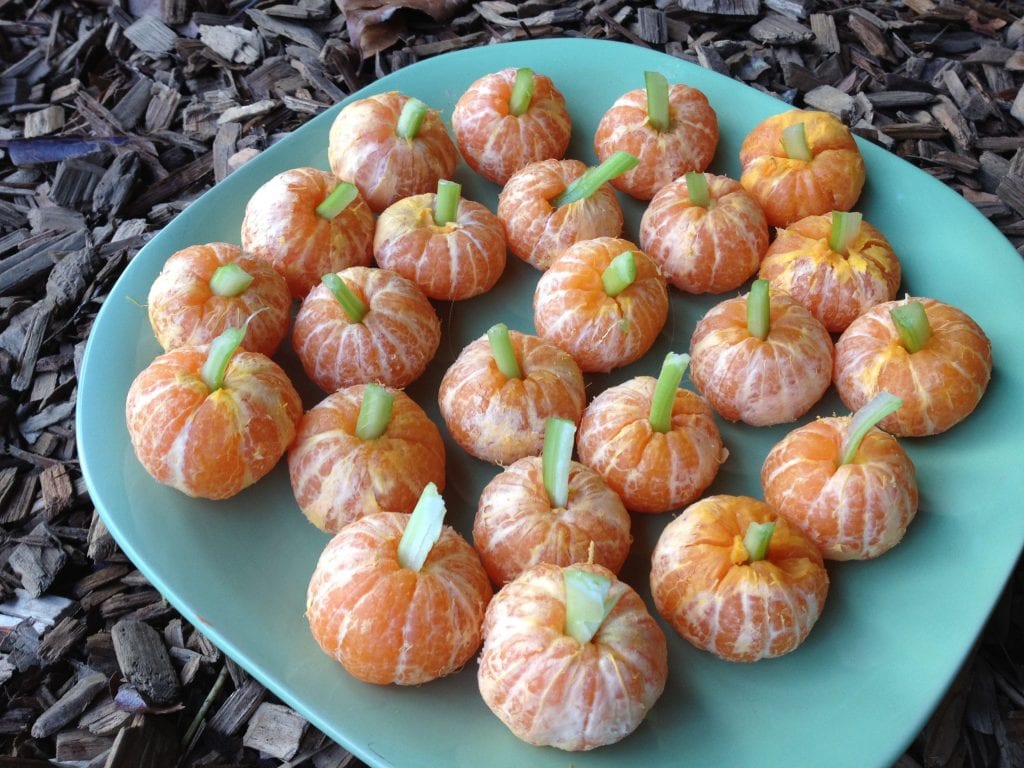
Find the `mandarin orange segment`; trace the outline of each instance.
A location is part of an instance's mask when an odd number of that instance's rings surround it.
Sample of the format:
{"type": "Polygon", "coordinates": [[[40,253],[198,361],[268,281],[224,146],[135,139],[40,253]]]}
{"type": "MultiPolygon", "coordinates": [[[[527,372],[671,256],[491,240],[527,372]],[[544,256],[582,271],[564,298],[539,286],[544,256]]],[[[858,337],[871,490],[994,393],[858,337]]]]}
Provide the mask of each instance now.
{"type": "Polygon", "coordinates": [[[568,503],[562,508],[553,508],[544,486],[541,458],[523,457],[492,478],[481,494],[473,526],[473,542],[492,581],[499,585],[507,583],[532,566],[542,562],[564,565],[588,561],[593,546],[593,561],[616,574],[622,566],[630,548],[630,518],[620,499],[592,469],[573,461],[570,471],[568,503]]]}
{"type": "Polygon", "coordinates": [[[300,167],[280,173],[262,185],[247,202],[241,229],[242,248],[247,255],[266,261],[285,277],[293,298],[302,299],[324,274],[355,266],[369,266],[372,259],[372,244],[375,222],[373,213],[362,196],[358,196],[338,214],[330,219],[319,216],[316,210],[337,185],[337,179],[331,173],[310,167],[300,167]]]}
{"type": "Polygon", "coordinates": [[[649,350],[666,322],[669,306],[666,285],[654,261],[629,241],[616,238],[596,238],[575,243],[553,262],[537,283],[534,295],[534,324],[539,334],[571,354],[584,372],[607,371],[636,361],[649,350]],[[607,294],[602,282],[602,274],[616,257],[628,251],[632,252],[637,276],[627,288],[613,297],[607,294]]]}
{"type": "Polygon", "coordinates": [[[739,288],[756,272],[769,243],[768,225],[761,207],[739,183],[724,176],[706,174],[710,201],[705,207],[691,201],[685,177],[669,183],[654,196],[641,219],[640,244],[658,263],[666,279],[678,289],[691,293],[721,293],[739,288]]]}
{"type": "Polygon", "coordinates": [[[287,334],[291,320],[291,297],[286,282],[271,265],[243,254],[237,245],[216,242],[191,246],[176,252],[167,259],[149,291],[147,305],[148,317],[158,342],[165,351],[179,347],[206,345],[228,328],[248,324],[242,347],[271,356],[287,334]],[[211,290],[211,281],[218,268],[229,264],[239,265],[253,280],[241,294],[222,297],[211,290]]]}
{"type": "Polygon", "coordinates": [[[962,310],[931,298],[908,298],[876,305],[853,321],[836,343],[834,378],[839,397],[851,411],[856,411],[881,391],[887,391],[903,400],[903,407],[879,422],[881,428],[897,436],[928,436],[946,431],[967,417],[976,408],[987,388],[993,365],[991,343],[981,327],[962,310]],[[931,336],[924,348],[911,354],[902,345],[890,314],[891,310],[913,301],[922,303],[931,328],[931,336]]]}
{"type": "Polygon", "coordinates": [[[452,126],[458,146],[468,165],[481,176],[499,185],[505,184],[511,175],[530,163],[548,159],[561,159],[567,149],[571,133],[571,120],[564,98],[549,77],[533,72],[534,89],[528,110],[519,116],[509,113],[509,102],[516,78],[516,68],[507,68],[476,80],[459,99],[452,112],[452,126]]]}
{"type": "Polygon", "coordinates": [[[882,233],[866,222],[861,223],[859,232],[842,254],[833,250],[829,242],[833,219],[832,212],[824,215],[806,217],[777,232],[776,238],[765,254],[759,270],[759,277],[769,280],[773,286],[790,294],[808,309],[830,332],[840,333],[859,315],[875,304],[895,299],[901,279],[901,265],[891,246],[882,233]]]}
{"type": "Polygon", "coordinates": [[[654,549],[650,579],[652,595],[657,610],[680,635],[696,646],[729,661],[750,662],[790,653],[806,639],[824,607],[830,581],[820,553],[814,542],[766,503],[747,497],[718,495],[705,498],[688,507],[664,529],[654,549]],[[776,523],[764,560],[750,561],[742,542],[750,523],[776,523]]]}
{"type": "Polygon", "coordinates": [[[747,327],[747,295],[728,299],[715,306],[698,321],[691,339],[690,379],[719,414],[730,421],[742,421],[755,427],[790,422],[804,414],[821,399],[831,382],[833,344],[827,329],[800,304],[788,294],[772,289],[770,293],[770,334],[763,341],[752,335],[747,327]]]}
{"type": "Polygon", "coordinates": [[[414,283],[390,270],[362,267],[353,267],[337,273],[353,293],[369,308],[361,322],[352,322],[328,288],[321,284],[312,289],[300,307],[293,324],[292,343],[306,373],[322,389],[328,393],[355,384],[373,382],[396,388],[405,387],[421,375],[435,354],[440,342],[440,321],[430,301],[414,283]]]}
{"type": "Polygon", "coordinates": [[[573,751],[589,750],[619,741],[634,731],[659,698],[667,680],[667,642],[659,626],[649,614],[640,595],[606,569],[596,565],[573,566],[604,575],[612,581],[611,596],[617,602],[590,642],[583,645],[565,633],[565,593],[563,567],[542,563],[525,572],[497,592],[486,614],[478,678],[479,689],[486,704],[517,737],[531,744],[573,751]]]}
{"type": "Polygon", "coordinates": [[[594,138],[594,148],[599,159],[603,161],[620,149],[640,158],[639,165],[610,182],[617,188],[638,199],[649,200],[664,186],[689,171],[704,171],[714,158],[719,136],[717,116],[704,94],[699,90],[683,84],[671,84],[668,92],[670,123],[668,130],[661,132],[652,127],[648,119],[646,90],[642,89],[631,90],[618,98],[600,120],[594,138]]]}
{"type": "Polygon", "coordinates": [[[394,398],[390,420],[383,435],[365,441],[356,436],[356,426],[365,389],[365,385],[355,385],[329,395],[303,416],[288,454],[290,481],[299,507],[309,520],[320,529],[335,533],[343,526],[366,515],[384,511],[410,513],[425,485],[430,481],[443,491],[445,480],[445,448],[440,432],[420,406],[401,390],[389,390],[394,398]]]}
{"type": "Polygon", "coordinates": [[[821,215],[833,210],[850,211],[859,199],[866,176],[864,161],[849,129],[837,118],[826,112],[793,109],[768,118],[757,125],[744,140],[740,149],[741,183],[755,198],[763,208],[770,226],[786,226],[808,215],[821,215]],[[812,157],[810,161],[787,157],[782,144],[783,130],[797,123],[804,123],[807,141],[812,157]]]}
{"type": "Polygon", "coordinates": [[[766,501],[804,531],[817,545],[825,558],[837,560],[867,559],[879,556],[899,543],[917,512],[918,496],[914,465],[894,437],[874,427],[864,438],[852,463],[840,464],[840,452],[850,426],[851,417],[829,417],[816,420],[789,433],[769,451],[760,472],[766,501]]]}
{"type": "Polygon", "coordinates": [[[523,378],[507,378],[497,367],[486,334],[467,345],[444,374],[439,388],[438,399],[441,414],[452,437],[467,452],[480,459],[507,466],[521,457],[539,455],[543,446],[545,423],[549,417],[563,418],[578,424],[587,400],[582,372],[571,356],[547,340],[510,330],[509,335],[523,378]]]}
{"type": "Polygon", "coordinates": [[[687,390],[677,389],[672,406],[671,429],[664,433],[655,431],[651,426],[649,417],[656,380],[651,377],[638,377],[598,393],[585,409],[577,437],[577,447],[581,461],[597,471],[631,511],[645,513],[659,513],[678,508],[698,498],[716,477],[720,466],[728,456],[711,410],[702,398],[687,390]]]}
{"type": "Polygon", "coordinates": [[[182,347],[160,356],[137,376],[129,389],[126,405],[126,419],[132,446],[141,464],[153,478],[190,496],[216,500],[231,497],[266,475],[276,464],[292,441],[302,410],[300,398],[284,371],[265,355],[239,350],[229,361],[222,388],[211,392],[199,373],[206,359],[207,347],[182,347]]]}
{"type": "Polygon", "coordinates": [[[338,178],[355,184],[373,211],[379,213],[401,198],[429,192],[435,189],[439,179],[450,179],[454,174],[459,154],[436,110],[428,110],[414,139],[408,140],[397,136],[396,129],[403,108],[410,97],[396,92],[388,92],[367,97],[350,103],[338,113],[329,131],[328,158],[332,172],[338,178]]]}
{"type": "Polygon", "coordinates": [[[445,526],[418,573],[398,565],[397,547],[410,515],[392,512],[383,512],[360,518],[337,533],[322,552],[308,586],[306,614],[313,637],[325,653],[342,664],[349,673],[363,681],[379,684],[418,685],[454,672],[471,659],[481,644],[484,613],[493,591],[474,549],[450,527],[445,526]]]}
{"type": "Polygon", "coordinates": [[[501,276],[506,263],[506,246],[504,229],[499,219],[483,205],[466,199],[460,200],[455,221],[442,225],[434,223],[433,212],[437,194],[430,193],[405,198],[388,207],[378,220],[373,249],[377,263],[380,267],[394,271],[415,283],[429,298],[441,300],[461,300],[484,293],[492,288],[501,276]]]}
{"type": "Polygon", "coordinates": [[[509,248],[513,254],[540,270],[546,270],[555,258],[574,242],[601,237],[620,237],[623,225],[623,212],[610,184],[604,184],[590,197],[554,209],[552,201],[587,170],[587,165],[577,160],[542,160],[530,164],[513,174],[499,194],[497,213],[505,228],[509,248]]]}

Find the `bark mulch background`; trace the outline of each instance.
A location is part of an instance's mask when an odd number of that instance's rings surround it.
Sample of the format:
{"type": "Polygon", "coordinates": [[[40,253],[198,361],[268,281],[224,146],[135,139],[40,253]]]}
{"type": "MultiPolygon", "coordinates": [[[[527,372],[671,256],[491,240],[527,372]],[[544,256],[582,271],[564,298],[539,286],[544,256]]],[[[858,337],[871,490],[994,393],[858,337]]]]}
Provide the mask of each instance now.
{"type": "MultiPolygon", "coordinates": [[[[1024,3],[915,0],[867,2],[850,9],[836,0],[734,0],[511,2],[304,0],[0,0],[0,683],[0,768],[8,766],[315,766],[361,765],[264,690],[177,615],[121,553],[96,515],[81,479],[73,420],[78,366],[92,320],[110,286],[143,243],[205,190],[279,138],[373,79],[417,60],[490,42],[567,35],[625,40],[697,62],[792,102],[839,113],[860,135],[880,143],[951,186],[981,210],[1021,250],[1024,239],[1024,3]]],[[[898,766],[1024,766],[1024,571],[1019,567],[971,656],[942,704],[898,766]]]]}

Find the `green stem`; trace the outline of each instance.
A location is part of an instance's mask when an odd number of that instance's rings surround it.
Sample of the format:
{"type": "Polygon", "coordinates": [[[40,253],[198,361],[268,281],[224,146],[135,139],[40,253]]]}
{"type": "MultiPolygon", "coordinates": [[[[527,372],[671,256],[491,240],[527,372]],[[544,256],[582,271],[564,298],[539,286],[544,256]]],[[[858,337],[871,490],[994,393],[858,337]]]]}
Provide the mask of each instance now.
{"type": "Polygon", "coordinates": [[[665,358],[653,392],[651,406],[649,413],[649,421],[653,432],[666,433],[671,430],[672,422],[672,415],[676,393],[678,389],[683,375],[690,361],[689,355],[669,352],[665,358]]]}
{"type": "Polygon", "coordinates": [[[341,277],[335,273],[328,273],[322,276],[321,281],[331,292],[343,309],[351,322],[356,323],[361,322],[369,310],[363,301],[351,291],[341,277]]]}
{"type": "Polygon", "coordinates": [[[500,372],[508,379],[521,379],[522,375],[511,341],[508,327],[503,323],[497,323],[487,331],[487,335],[495,362],[500,372]]]}
{"type": "Polygon", "coordinates": [[[569,185],[563,193],[554,199],[552,206],[556,208],[588,198],[596,192],[602,185],[635,167],[639,162],[638,158],[624,151],[617,151],[598,166],[589,168],[578,178],[569,185]]]}
{"type": "Polygon", "coordinates": [[[358,190],[356,186],[346,181],[341,181],[315,209],[316,215],[327,220],[333,220],[354,201],[358,195],[358,190]]]}
{"type": "Polygon", "coordinates": [[[767,553],[768,547],[776,526],[774,521],[762,523],[752,522],[748,526],[743,542],[744,546],[747,551],[750,562],[763,560],[767,553]]]}
{"type": "Polygon", "coordinates": [[[216,269],[210,280],[209,286],[212,294],[223,297],[236,297],[244,293],[255,279],[237,263],[232,262],[221,266],[216,269]]]}
{"type": "Polygon", "coordinates": [[[796,160],[811,161],[813,158],[807,139],[806,134],[805,124],[801,122],[789,126],[782,131],[781,142],[785,153],[788,158],[796,160]]]}
{"type": "Polygon", "coordinates": [[[509,102],[509,110],[510,114],[517,117],[522,115],[528,110],[531,103],[535,87],[535,77],[532,69],[526,67],[517,69],[516,76],[509,102]]]}
{"type": "Polygon", "coordinates": [[[411,141],[417,136],[428,109],[425,103],[411,96],[404,104],[396,126],[396,134],[401,138],[411,141]]]}
{"type": "Polygon", "coordinates": [[[633,284],[637,276],[637,268],[634,252],[629,250],[615,256],[603,271],[601,276],[603,289],[608,296],[613,298],[633,284]]]}
{"type": "Polygon", "coordinates": [[[589,643],[597,632],[618,601],[618,597],[609,598],[612,582],[607,576],[574,567],[570,567],[563,570],[566,615],[565,624],[565,632],[582,644],[589,643]]]}
{"type": "Polygon", "coordinates": [[[551,417],[547,419],[545,425],[545,436],[542,455],[542,473],[544,486],[550,503],[553,508],[566,508],[568,501],[568,490],[569,478],[576,426],[571,420],[551,417]]]}
{"type": "Polygon", "coordinates": [[[222,387],[225,374],[230,360],[241,344],[247,329],[248,321],[241,327],[227,328],[217,337],[210,344],[206,359],[200,371],[200,376],[211,391],[216,391],[222,387]]]}
{"type": "Polygon", "coordinates": [[[883,419],[900,408],[903,403],[902,399],[886,391],[881,391],[853,415],[841,448],[840,464],[847,464],[852,463],[866,434],[883,419]]]}
{"type": "Polygon", "coordinates": [[[768,338],[770,330],[770,301],[769,280],[759,279],[754,281],[747,299],[747,321],[748,333],[762,341],[768,338]]]}
{"type": "Polygon", "coordinates": [[[923,348],[931,337],[931,327],[923,304],[919,301],[913,301],[892,309],[890,313],[904,348],[912,354],[923,348]]]}
{"type": "Polygon", "coordinates": [[[437,193],[435,197],[434,214],[434,223],[438,226],[443,226],[457,219],[461,193],[461,185],[453,181],[443,179],[438,181],[437,193]]]}
{"type": "Polygon", "coordinates": [[[696,172],[686,172],[685,177],[688,197],[693,204],[706,208],[710,205],[710,193],[707,178],[704,173],[696,172]]]}
{"type": "Polygon", "coordinates": [[[659,132],[664,132],[668,130],[670,125],[669,90],[667,79],[660,72],[648,71],[645,74],[645,85],[647,105],[648,123],[659,132]]]}
{"type": "Polygon", "coordinates": [[[431,550],[441,533],[446,509],[444,502],[433,482],[429,482],[424,488],[418,501],[407,523],[397,548],[397,558],[400,566],[416,572],[420,571],[431,550]]]}
{"type": "Polygon", "coordinates": [[[858,212],[833,211],[829,243],[829,247],[836,253],[845,255],[851,242],[859,235],[862,221],[862,214],[858,212]]]}
{"type": "Polygon", "coordinates": [[[364,390],[355,430],[355,435],[361,440],[366,441],[375,439],[381,436],[388,428],[391,418],[394,400],[394,394],[378,384],[367,383],[364,390]]]}

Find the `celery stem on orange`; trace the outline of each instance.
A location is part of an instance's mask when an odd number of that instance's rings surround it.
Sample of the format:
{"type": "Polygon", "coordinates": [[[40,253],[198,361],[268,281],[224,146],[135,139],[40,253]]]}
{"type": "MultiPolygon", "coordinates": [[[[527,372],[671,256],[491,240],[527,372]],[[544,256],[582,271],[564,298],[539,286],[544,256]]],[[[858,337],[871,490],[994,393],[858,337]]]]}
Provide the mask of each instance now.
{"type": "Polygon", "coordinates": [[[368,383],[364,388],[355,430],[355,436],[364,441],[376,439],[386,431],[390,422],[394,403],[394,394],[378,384],[368,383]]]}
{"type": "Polygon", "coordinates": [[[233,262],[219,266],[211,277],[209,285],[211,292],[215,295],[225,297],[236,297],[242,294],[251,284],[254,278],[237,263],[233,262]]]}
{"type": "Polygon", "coordinates": [[[931,328],[923,304],[917,300],[893,308],[890,313],[902,344],[906,350],[912,354],[923,348],[927,343],[931,335],[931,328]]]}
{"type": "Polygon", "coordinates": [[[844,440],[841,447],[840,464],[847,464],[852,463],[866,434],[883,419],[900,408],[903,403],[902,399],[886,391],[881,391],[853,415],[844,440]]]}
{"type": "Polygon", "coordinates": [[[829,246],[835,253],[845,254],[850,244],[859,234],[862,221],[862,214],[857,212],[833,211],[829,242],[829,246]]]}
{"type": "Polygon", "coordinates": [[[613,582],[605,575],[570,566],[563,571],[566,615],[565,622],[565,632],[582,644],[589,643],[597,632],[618,601],[620,595],[613,598],[608,597],[613,582]]]}
{"type": "Polygon", "coordinates": [[[675,400],[675,396],[683,375],[690,361],[689,355],[669,352],[664,359],[662,367],[654,389],[649,416],[649,421],[653,432],[666,433],[671,430],[673,409],[675,400]]]}
{"type": "Polygon", "coordinates": [[[657,132],[664,132],[668,130],[670,125],[669,90],[667,79],[660,72],[652,71],[645,71],[645,82],[648,122],[657,132]]]}
{"type": "Polygon", "coordinates": [[[363,301],[352,292],[342,278],[337,273],[328,273],[322,276],[321,281],[330,291],[345,312],[352,323],[360,323],[369,310],[363,301]]]}
{"type": "Polygon", "coordinates": [[[524,67],[516,69],[516,75],[509,101],[509,110],[510,114],[517,117],[522,115],[528,110],[531,103],[535,87],[535,79],[533,69],[524,67]]]}
{"type": "Polygon", "coordinates": [[[503,323],[497,323],[487,331],[487,335],[496,365],[503,375],[510,379],[518,379],[522,377],[518,362],[511,341],[508,327],[503,323]]]}
{"type": "Polygon", "coordinates": [[[545,435],[542,453],[542,473],[543,483],[550,502],[553,508],[566,508],[568,501],[568,490],[569,478],[576,426],[571,420],[551,417],[545,421],[545,435]]]}
{"type": "Polygon", "coordinates": [[[398,545],[397,558],[400,566],[416,572],[420,571],[442,530],[444,517],[446,510],[444,502],[433,482],[429,482],[424,488],[418,501],[406,525],[398,545]]]}
{"type": "Polygon", "coordinates": [[[608,296],[614,298],[631,285],[636,280],[637,270],[635,257],[633,251],[626,251],[615,256],[603,271],[601,276],[603,289],[608,296]]]}
{"type": "Polygon", "coordinates": [[[247,328],[247,323],[241,327],[227,328],[217,337],[210,344],[206,359],[200,371],[200,376],[212,392],[221,388],[229,362],[244,338],[247,328]]]}
{"type": "Polygon", "coordinates": [[[773,521],[759,523],[752,521],[748,526],[743,542],[744,546],[747,551],[750,562],[761,560],[765,558],[771,538],[777,524],[773,521]]]}
{"type": "Polygon", "coordinates": [[[552,206],[556,208],[588,198],[592,195],[605,183],[634,168],[639,162],[638,158],[621,150],[614,153],[598,166],[588,168],[581,176],[574,181],[552,202],[552,206]]]}
{"type": "Polygon", "coordinates": [[[324,219],[332,220],[348,207],[358,196],[358,188],[350,182],[343,181],[338,183],[322,202],[315,209],[316,215],[324,219]]]}
{"type": "Polygon", "coordinates": [[[441,179],[438,183],[433,215],[435,225],[440,226],[456,221],[457,217],[461,194],[461,185],[457,182],[441,179]]]}
{"type": "Polygon", "coordinates": [[[399,137],[410,141],[416,138],[426,115],[427,107],[423,102],[411,96],[404,104],[396,126],[396,133],[399,137]]]}
{"type": "Polygon", "coordinates": [[[696,205],[702,207],[707,208],[710,202],[710,195],[708,182],[705,174],[698,172],[687,172],[685,175],[685,180],[688,196],[691,202],[696,205]]]}
{"type": "Polygon", "coordinates": [[[769,280],[759,279],[754,281],[747,299],[747,321],[748,333],[762,341],[768,337],[770,330],[770,303],[769,280]]]}
{"type": "Polygon", "coordinates": [[[796,160],[809,161],[813,159],[806,135],[806,131],[804,123],[800,122],[789,126],[782,131],[781,140],[784,152],[788,158],[796,160]]]}

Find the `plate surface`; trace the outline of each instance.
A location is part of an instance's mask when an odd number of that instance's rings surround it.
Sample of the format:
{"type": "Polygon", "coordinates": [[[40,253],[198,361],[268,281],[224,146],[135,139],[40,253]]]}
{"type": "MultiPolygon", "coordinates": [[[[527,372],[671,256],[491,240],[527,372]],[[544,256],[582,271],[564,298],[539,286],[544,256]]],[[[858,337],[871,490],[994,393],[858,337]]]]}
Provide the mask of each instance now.
{"type": "MultiPolygon", "coordinates": [[[[125,270],[95,321],[81,372],[76,425],[83,470],[94,504],[125,553],[182,614],[282,699],[372,766],[486,766],[756,765],[889,766],[896,760],[926,721],[979,633],[1024,543],[1024,475],[1018,466],[1022,440],[1010,417],[1024,397],[1024,345],[1019,344],[1017,303],[1024,292],[1024,266],[1013,248],[971,205],[928,175],[876,146],[861,142],[869,173],[860,211],[891,240],[904,265],[903,292],[931,296],[963,308],[979,322],[993,341],[995,370],[988,392],[975,414],[943,436],[902,441],[918,467],[922,509],[901,546],[874,562],[829,565],[832,587],[822,617],[805,644],[788,656],[751,665],[728,664],[695,649],[668,629],[670,680],[664,695],[637,731],[621,743],[579,755],[522,744],[489,712],[476,691],[475,661],[454,676],[415,688],[377,687],[357,682],[319,651],[303,617],[306,584],[328,537],[308,524],[293,501],[283,462],[270,476],[233,499],[218,503],[192,500],[151,480],[133,456],[124,421],[124,400],[132,379],[159,353],[143,307],[151,283],[169,254],[189,245],[220,240],[237,243],[245,200],[272,175],[303,164],[326,168],[327,133],[336,107],[270,148],[199,199],[155,237],[125,270]]],[[[595,163],[591,140],[600,116],[622,92],[642,86],[642,72],[651,68],[704,91],[718,114],[722,136],[712,171],[738,177],[737,148],[755,123],[787,105],[737,82],[655,51],[608,41],[561,39],[495,45],[434,58],[394,73],[356,95],[399,89],[440,110],[446,122],[458,97],[474,79],[507,66],[528,66],[553,78],[565,95],[575,124],[568,156],[595,163]]],[[[499,319],[514,328],[532,332],[531,293],[539,273],[511,257],[507,271],[492,293],[455,305],[437,305],[446,327],[440,351],[428,372],[408,392],[437,419],[436,384],[461,347],[499,319]]],[[[756,429],[719,422],[731,455],[710,491],[760,496],[758,473],[767,450],[793,426],[756,429]]],[[[591,393],[636,374],[656,375],[665,351],[686,351],[695,321],[722,297],[673,294],[671,318],[651,354],[629,368],[589,379],[591,393]]],[[[477,495],[496,469],[468,457],[448,440],[448,521],[469,537],[477,495]]],[[[649,552],[670,516],[634,517],[634,549],[621,575],[648,599],[649,552]]],[[[463,195],[495,208],[498,188],[459,165],[463,195]]],[[[626,237],[635,240],[643,206],[625,199],[626,237]]],[[[807,418],[846,412],[832,389],[807,418]]],[[[295,374],[308,408],[323,395],[295,374]]],[[[278,359],[292,372],[301,371],[285,352],[278,359]]]]}

